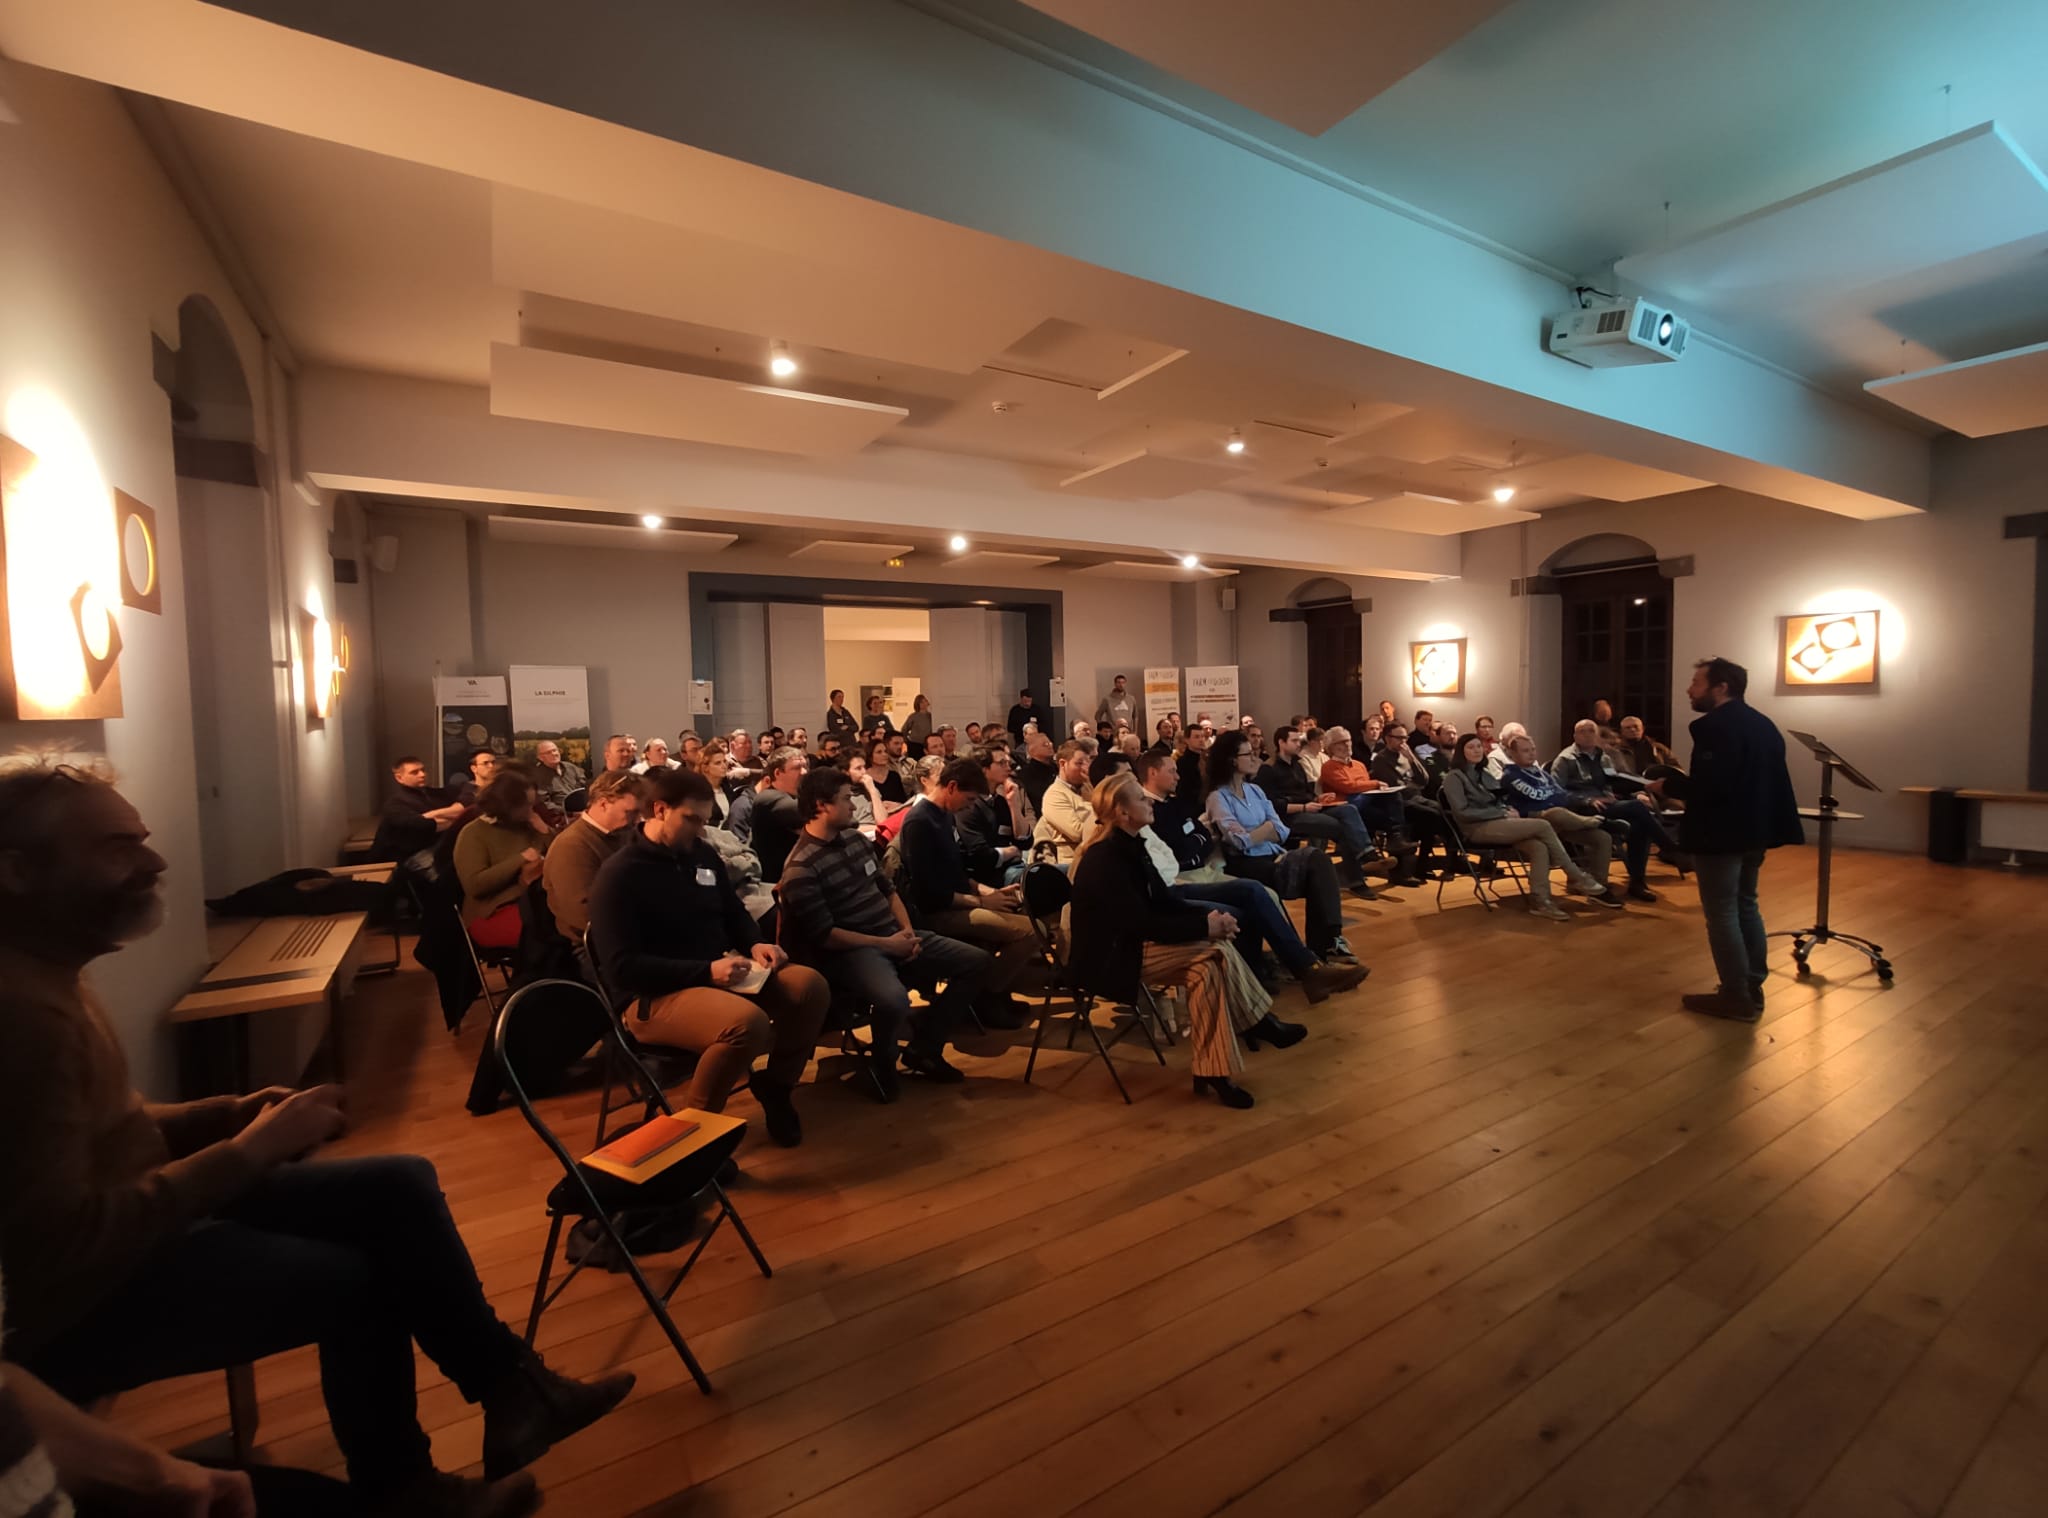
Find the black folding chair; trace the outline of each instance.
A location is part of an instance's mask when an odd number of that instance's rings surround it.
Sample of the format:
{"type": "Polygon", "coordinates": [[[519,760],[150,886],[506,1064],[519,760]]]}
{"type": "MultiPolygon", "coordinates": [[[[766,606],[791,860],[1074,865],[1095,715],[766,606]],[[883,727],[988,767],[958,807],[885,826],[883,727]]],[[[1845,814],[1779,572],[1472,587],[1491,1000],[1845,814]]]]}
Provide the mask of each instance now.
{"type": "Polygon", "coordinates": [[[1046,994],[1036,1024],[1024,1079],[1030,1084],[1047,1027],[1056,1015],[1067,1018],[1066,1049],[1072,1051],[1078,1030],[1085,1027],[1126,1106],[1133,1103],[1109,1052],[1135,1025],[1143,1034],[1160,1066],[1167,1064],[1153,1027],[1155,1023],[1171,1043],[1175,1037],[1150,988],[1141,985],[1128,999],[1095,992],[1079,984],[1059,955],[1056,919],[1033,916],[1032,921],[1046,965],[1046,994]],[[1108,1004],[1120,1020],[1106,1041],[1092,1016],[1097,1001],[1108,1004]],[[1070,998],[1067,1012],[1057,1014],[1053,1008],[1054,997],[1062,991],[1070,998]]]}
{"type": "MultiPolygon", "coordinates": [[[[1492,882],[1498,878],[1508,878],[1524,898],[1528,894],[1525,879],[1528,867],[1511,845],[1473,844],[1464,837],[1449,809],[1445,808],[1441,815],[1443,838],[1469,866],[1467,875],[1476,898],[1489,910],[1494,910],[1501,900],[1492,882]]],[[[1451,876],[1440,875],[1437,882],[1436,907],[1441,911],[1443,891],[1451,876]]]]}
{"type": "Polygon", "coordinates": [[[747,1132],[744,1122],[644,1182],[627,1182],[576,1160],[537,1112],[520,1079],[510,1052],[519,1015],[543,1009],[552,1017],[583,1015],[646,1098],[642,1121],[673,1111],[656,1083],[626,1045],[620,1025],[601,996],[579,981],[544,979],[513,992],[498,1015],[494,1043],[506,1082],[527,1122],[559,1162],[563,1175],[545,1198],[550,1225],[524,1338],[532,1346],[543,1314],[589,1261],[576,1262],[550,1292],[552,1267],[566,1222],[594,1221],[700,1389],[709,1395],[712,1385],[668,1311],[668,1303],[724,1221],[730,1220],[764,1278],[773,1272],[717,1176],[747,1132]],[[625,1236],[634,1221],[691,1207],[705,1191],[716,1200],[719,1209],[665,1290],[657,1295],[627,1245],[625,1236]]]}
{"type": "Polygon", "coordinates": [[[565,816],[573,818],[586,810],[588,805],[588,788],[578,788],[567,793],[563,799],[562,806],[565,816]]]}

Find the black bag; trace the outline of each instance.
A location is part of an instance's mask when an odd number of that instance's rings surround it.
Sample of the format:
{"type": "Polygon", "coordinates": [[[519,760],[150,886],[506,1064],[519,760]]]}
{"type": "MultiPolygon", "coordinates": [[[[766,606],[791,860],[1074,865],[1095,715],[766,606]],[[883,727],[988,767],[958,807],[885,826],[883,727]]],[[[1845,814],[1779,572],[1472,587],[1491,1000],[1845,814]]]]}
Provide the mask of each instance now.
{"type": "Polygon", "coordinates": [[[323,869],[307,868],[287,871],[218,899],[207,900],[206,906],[219,915],[231,917],[266,917],[334,914],[352,911],[372,912],[382,908],[391,892],[390,884],[334,875],[323,869]]]}
{"type": "Polygon", "coordinates": [[[1027,913],[1035,918],[1045,919],[1057,917],[1071,900],[1071,885],[1068,875],[1056,865],[1057,849],[1051,842],[1042,841],[1034,845],[1030,862],[1022,879],[1023,900],[1027,913]]]}

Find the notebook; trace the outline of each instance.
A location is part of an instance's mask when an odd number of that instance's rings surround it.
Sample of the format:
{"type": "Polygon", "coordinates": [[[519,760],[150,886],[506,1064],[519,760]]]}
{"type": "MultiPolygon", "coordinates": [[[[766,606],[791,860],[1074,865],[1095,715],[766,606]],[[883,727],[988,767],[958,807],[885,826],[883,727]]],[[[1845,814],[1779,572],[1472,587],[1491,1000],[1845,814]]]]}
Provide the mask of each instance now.
{"type": "Polygon", "coordinates": [[[605,1173],[630,1181],[642,1180],[659,1173],[681,1156],[676,1148],[698,1131],[701,1125],[695,1120],[668,1114],[660,1114],[586,1157],[584,1162],[605,1173]]]}

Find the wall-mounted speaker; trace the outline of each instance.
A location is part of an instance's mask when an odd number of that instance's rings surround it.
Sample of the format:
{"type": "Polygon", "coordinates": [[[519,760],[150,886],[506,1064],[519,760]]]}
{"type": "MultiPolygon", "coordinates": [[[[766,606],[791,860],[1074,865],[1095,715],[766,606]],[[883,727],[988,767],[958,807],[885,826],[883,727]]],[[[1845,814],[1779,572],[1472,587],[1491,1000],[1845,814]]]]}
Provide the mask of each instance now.
{"type": "Polygon", "coordinates": [[[1235,583],[1226,583],[1219,587],[1219,603],[1222,610],[1228,612],[1235,612],[1238,607],[1238,591],[1235,583]]]}

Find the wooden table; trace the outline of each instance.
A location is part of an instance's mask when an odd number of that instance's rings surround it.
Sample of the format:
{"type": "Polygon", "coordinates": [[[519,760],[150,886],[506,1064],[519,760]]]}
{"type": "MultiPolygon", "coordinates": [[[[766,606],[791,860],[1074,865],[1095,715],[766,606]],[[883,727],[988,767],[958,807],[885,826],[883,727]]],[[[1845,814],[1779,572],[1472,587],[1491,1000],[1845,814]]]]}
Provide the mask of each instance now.
{"type": "MultiPolygon", "coordinates": [[[[1978,804],[1977,842],[1984,847],[2006,849],[2006,866],[2019,867],[2019,851],[2048,852],[2048,792],[1999,790],[1978,788],[1956,788],[1952,793],[1962,801],[1978,804]]],[[[1947,788],[1910,786],[1899,788],[1900,793],[1931,796],[1945,792],[1947,788]]]]}

